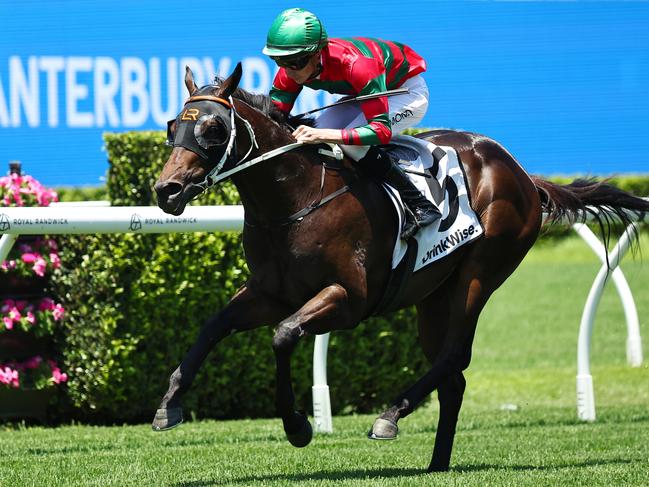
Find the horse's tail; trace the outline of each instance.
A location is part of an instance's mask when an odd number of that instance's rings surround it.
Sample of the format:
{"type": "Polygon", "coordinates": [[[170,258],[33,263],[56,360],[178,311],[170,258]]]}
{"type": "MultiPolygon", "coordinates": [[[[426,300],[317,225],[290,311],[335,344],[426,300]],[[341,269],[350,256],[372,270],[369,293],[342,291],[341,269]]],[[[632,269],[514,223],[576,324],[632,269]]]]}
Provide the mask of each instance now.
{"type": "Polygon", "coordinates": [[[649,213],[649,200],[634,196],[610,184],[606,180],[600,181],[593,179],[577,179],[568,185],[561,185],[553,183],[538,177],[532,176],[532,180],[535,185],[540,196],[543,210],[548,216],[547,220],[550,224],[562,221],[573,223],[586,220],[590,213],[601,229],[602,236],[607,244],[610,239],[610,227],[618,219],[626,228],[635,220],[643,220],[649,213]]]}

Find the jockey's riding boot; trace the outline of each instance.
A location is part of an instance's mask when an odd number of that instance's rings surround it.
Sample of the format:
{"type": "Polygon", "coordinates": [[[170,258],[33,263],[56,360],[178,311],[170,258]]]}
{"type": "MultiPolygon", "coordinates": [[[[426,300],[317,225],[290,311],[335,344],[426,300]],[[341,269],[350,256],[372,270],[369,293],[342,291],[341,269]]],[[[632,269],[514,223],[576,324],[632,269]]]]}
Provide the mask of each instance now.
{"type": "Polygon", "coordinates": [[[397,162],[392,159],[388,152],[378,146],[372,146],[364,157],[357,163],[364,171],[395,188],[399,193],[406,208],[406,222],[400,237],[406,240],[415,235],[420,228],[432,224],[441,217],[441,211],[423,196],[421,192],[413,183],[397,162]]]}
{"type": "Polygon", "coordinates": [[[441,217],[441,212],[429,201],[423,196],[421,192],[413,183],[397,162],[393,161],[391,166],[383,180],[396,189],[399,193],[403,202],[407,209],[406,213],[411,213],[410,218],[407,217],[401,236],[405,241],[415,235],[420,228],[432,224],[441,217]]]}

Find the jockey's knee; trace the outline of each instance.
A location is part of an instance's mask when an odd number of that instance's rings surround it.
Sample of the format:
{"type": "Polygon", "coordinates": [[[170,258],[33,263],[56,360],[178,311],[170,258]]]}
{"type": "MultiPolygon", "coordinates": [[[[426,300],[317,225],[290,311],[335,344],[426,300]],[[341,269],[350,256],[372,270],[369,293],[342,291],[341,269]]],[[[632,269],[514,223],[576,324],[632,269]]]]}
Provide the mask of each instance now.
{"type": "Polygon", "coordinates": [[[360,160],[365,157],[371,146],[363,145],[364,146],[358,145],[341,145],[341,149],[344,151],[342,152],[356,162],[360,160]]]}
{"type": "Polygon", "coordinates": [[[382,148],[378,146],[369,146],[369,147],[364,156],[360,159],[356,161],[356,165],[366,174],[378,180],[383,180],[392,165],[392,160],[389,154],[382,148]]]}

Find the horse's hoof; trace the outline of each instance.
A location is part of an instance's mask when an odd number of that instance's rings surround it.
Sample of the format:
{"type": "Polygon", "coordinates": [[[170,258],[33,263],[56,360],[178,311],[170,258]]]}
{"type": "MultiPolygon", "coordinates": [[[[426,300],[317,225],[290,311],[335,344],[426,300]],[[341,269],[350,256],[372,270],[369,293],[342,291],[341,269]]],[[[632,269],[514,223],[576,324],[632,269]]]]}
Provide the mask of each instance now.
{"type": "Polygon", "coordinates": [[[152,429],[155,431],[165,431],[173,428],[183,423],[182,408],[178,407],[179,408],[159,409],[157,410],[152,424],[152,429]]]}
{"type": "Polygon", "coordinates": [[[293,447],[301,448],[307,446],[311,442],[313,434],[312,427],[305,414],[301,413],[295,413],[299,416],[300,426],[295,430],[290,432],[285,428],[286,437],[293,447]]]}
{"type": "Polygon", "coordinates": [[[379,440],[392,440],[397,438],[398,432],[398,427],[396,423],[390,420],[381,418],[377,418],[374,423],[373,427],[368,434],[368,439],[379,440]]]}

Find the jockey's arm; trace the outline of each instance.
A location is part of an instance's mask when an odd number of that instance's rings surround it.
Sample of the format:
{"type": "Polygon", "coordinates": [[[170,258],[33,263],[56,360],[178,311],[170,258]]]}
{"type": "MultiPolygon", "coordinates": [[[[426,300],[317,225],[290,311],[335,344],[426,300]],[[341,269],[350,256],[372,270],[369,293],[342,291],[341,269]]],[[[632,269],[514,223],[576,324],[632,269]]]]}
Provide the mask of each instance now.
{"type": "MultiPolygon", "coordinates": [[[[306,143],[319,143],[323,142],[338,143],[346,145],[367,145],[388,144],[392,136],[391,124],[389,117],[389,107],[387,97],[383,96],[378,98],[371,99],[361,102],[360,106],[367,121],[365,125],[340,130],[336,129],[322,129],[300,126],[293,134],[297,140],[306,143]]],[[[366,58],[360,58],[354,64],[348,75],[348,81],[353,87],[358,95],[366,95],[387,91],[384,66],[366,58]]]]}
{"type": "MultiPolygon", "coordinates": [[[[349,145],[366,145],[387,144],[392,136],[387,96],[361,101],[360,106],[368,123],[362,126],[344,129],[321,129],[301,125],[292,133],[297,141],[311,144],[324,143],[335,143],[349,145]]],[[[359,95],[365,95],[386,91],[385,67],[362,57],[354,65],[348,74],[348,81],[359,95]]],[[[284,70],[280,69],[275,77],[270,94],[272,102],[285,113],[289,113],[302,87],[288,76],[284,70]]]]}
{"type": "Polygon", "coordinates": [[[273,104],[280,110],[288,115],[292,109],[296,99],[302,90],[302,86],[294,81],[286,74],[285,70],[280,68],[275,77],[269,95],[273,104]]]}
{"type": "MultiPolygon", "coordinates": [[[[387,96],[366,100],[360,103],[360,107],[368,123],[359,127],[347,128],[342,131],[343,143],[347,145],[369,145],[388,144],[392,136],[392,132],[389,114],[389,106],[387,96]]],[[[359,57],[353,64],[349,73],[349,81],[359,95],[369,95],[387,91],[385,66],[375,58],[359,57]]]]}

